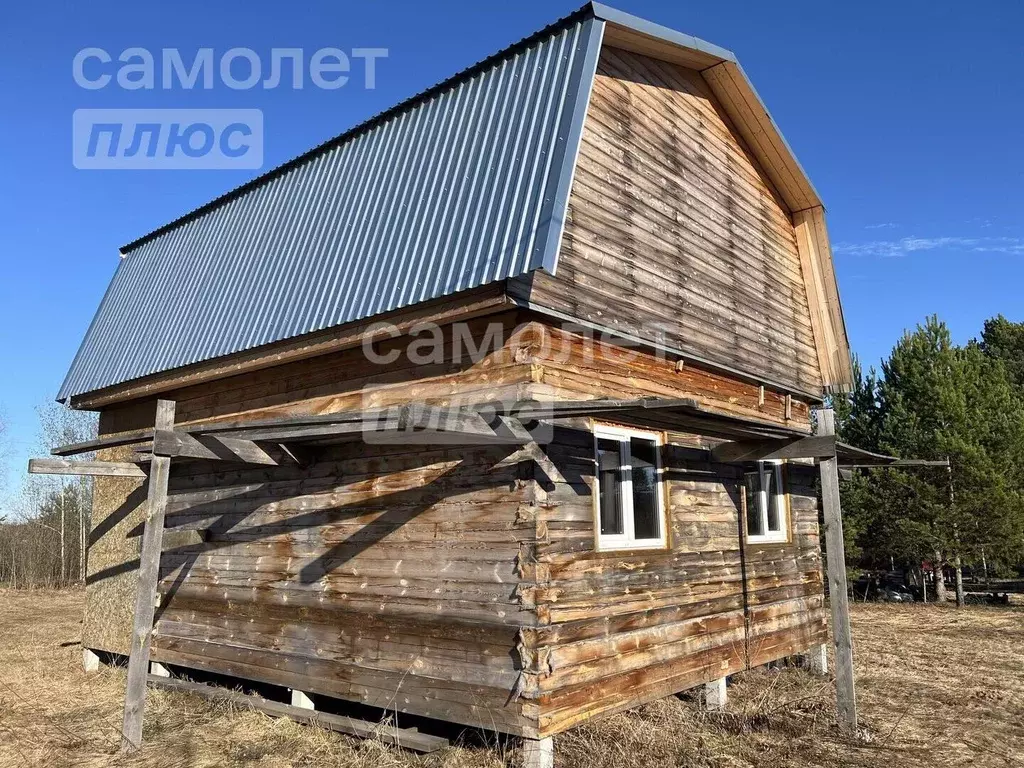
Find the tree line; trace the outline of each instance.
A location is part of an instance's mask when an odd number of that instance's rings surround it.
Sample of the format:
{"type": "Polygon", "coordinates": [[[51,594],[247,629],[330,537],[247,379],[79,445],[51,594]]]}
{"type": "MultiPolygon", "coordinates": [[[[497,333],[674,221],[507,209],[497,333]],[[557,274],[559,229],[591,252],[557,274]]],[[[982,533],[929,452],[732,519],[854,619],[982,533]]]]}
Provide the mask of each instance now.
{"type": "MultiPolygon", "coordinates": [[[[848,562],[867,568],[888,568],[895,564],[916,570],[927,562],[935,572],[954,571],[958,604],[964,603],[963,569],[990,576],[1016,574],[1024,556],[1024,325],[999,316],[985,322],[980,337],[960,346],[953,343],[947,325],[934,316],[900,338],[878,372],[873,368],[865,373],[857,361],[852,392],[833,398],[839,439],[869,450],[906,458],[949,460],[949,468],[884,469],[858,470],[841,484],[848,562]]],[[[946,600],[944,579],[935,578],[935,597],[946,600]]]]}
{"type": "MultiPolygon", "coordinates": [[[[0,585],[17,588],[69,586],[85,582],[92,501],[92,479],[84,477],[26,475],[19,493],[9,497],[0,514],[0,585]]],[[[71,410],[55,402],[37,408],[39,421],[36,450],[37,455],[47,455],[53,446],[91,440],[96,434],[95,414],[71,410]]],[[[75,458],[92,458],[89,454],[75,458]]]]}

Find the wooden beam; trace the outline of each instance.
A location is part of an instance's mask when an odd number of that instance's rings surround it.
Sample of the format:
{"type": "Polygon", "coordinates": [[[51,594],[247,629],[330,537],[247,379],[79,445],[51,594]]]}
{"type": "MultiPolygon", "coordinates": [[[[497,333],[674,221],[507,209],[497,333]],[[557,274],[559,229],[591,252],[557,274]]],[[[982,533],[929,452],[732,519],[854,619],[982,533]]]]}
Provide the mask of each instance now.
{"type": "Polygon", "coordinates": [[[153,454],[159,456],[192,458],[227,461],[272,466],[297,463],[294,456],[276,446],[262,446],[254,441],[246,439],[201,434],[195,435],[180,431],[159,429],[154,432],[153,443],[153,454]]]}
{"type": "Polygon", "coordinates": [[[842,462],[839,465],[840,469],[847,469],[870,468],[876,469],[883,468],[896,468],[929,467],[949,467],[947,460],[929,460],[899,459],[886,463],[854,463],[842,462]]]}
{"type": "Polygon", "coordinates": [[[395,727],[322,712],[272,701],[239,692],[184,680],[150,676],[148,681],[151,686],[201,696],[208,699],[226,701],[263,712],[271,716],[287,718],[360,738],[373,739],[417,752],[430,753],[449,746],[449,741],[441,737],[420,733],[415,730],[395,727]]]}
{"type": "MultiPolygon", "coordinates": [[[[149,672],[150,650],[155,609],[170,464],[171,458],[164,456],[154,456],[151,463],[148,487],[148,509],[142,540],[132,638],[129,658],[122,733],[122,752],[134,752],[141,746],[147,677],[149,672]]],[[[174,401],[158,400],[156,404],[155,430],[173,430],[175,414],[174,401]]]]}
{"type": "MultiPolygon", "coordinates": [[[[852,638],[850,624],[844,541],[837,458],[823,459],[819,464],[825,534],[827,570],[835,661],[838,715],[840,728],[850,734],[855,734],[857,730],[857,715],[853,663],[852,638]]],[[[835,436],[834,411],[829,408],[817,410],[816,433],[822,436],[835,436]]]]}
{"type": "MultiPolygon", "coordinates": [[[[375,434],[418,443],[462,443],[475,442],[517,444],[530,441],[530,437],[515,418],[502,415],[494,417],[493,425],[474,409],[413,403],[403,406],[322,416],[286,418],[281,420],[225,425],[211,425],[209,433],[199,427],[180,431],[176,435],[188,432],[193,439],[205,440],[216,434],[220,441],[235,440],[237,446],[249,440],[284,444],[313,440],[355,440],[375,434]]],[[[180,437],[173,437],[176,446],[188,443],[191,451],[196,445],[180,437]]],[[[166,448],[171,438],[166,436],[156,436],[155,441],[166,448]]],[[[224,458],[203,453],[203,458],[224,458]]]]}
{"type": "Polygon", "coordinates": [[[74,443],[56,447],[51,450],[51,454],[57,456],[67,456],[91,452],[99,449],[129,445],[146,442],[152,438],[153,429],[143,429],[107,437],[99,438],[79,443],[74,443]]]}
{"type": "Polygon", "coordinates": [[[786,438],[727,442],[714,447],[711,452],[714,461],[722,463],[735,463],[764,460],[807,458],[830,458],[836,455],[835,441],[833,436],[809,436],[800,438],[786,438]]]}
{"type": "Polygon", "coordinates": [[[91,461],[76,461],[61,459],[34,458],[29,460],[28,472],[32,474],[43,474],[147,478],[147,473],[136,464],[121,462],[91,461]]]}

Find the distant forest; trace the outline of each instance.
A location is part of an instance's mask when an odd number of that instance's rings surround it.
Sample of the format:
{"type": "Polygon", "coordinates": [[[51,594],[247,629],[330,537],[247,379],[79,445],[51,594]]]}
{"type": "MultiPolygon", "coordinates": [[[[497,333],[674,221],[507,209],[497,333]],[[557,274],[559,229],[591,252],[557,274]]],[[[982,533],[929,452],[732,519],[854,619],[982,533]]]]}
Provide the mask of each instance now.
{"type": "MultiPolygon", "coordinates": [[[[946,324],[934,316],[900,338],[879,370],[864,371],[856,360],[853,392],[832,398],[840,439],[862,448],[906,458],[949,459],[950,468],[858,470],[841,485],[848,565],[885,571],[893,567],[920,571],[922,565],[956,572],[958,586],[965,568],[978,577],[1017,576],[1024,558],[1024,325],[999,316],[986,321],[979,337],[962,346],[953,344],[946,324]]],[[[941,579],[937,581],[938,598],[945,598],[941,579]]],[[[958,603],[963,601],[963,589],[958,589],[958,603]]]]}

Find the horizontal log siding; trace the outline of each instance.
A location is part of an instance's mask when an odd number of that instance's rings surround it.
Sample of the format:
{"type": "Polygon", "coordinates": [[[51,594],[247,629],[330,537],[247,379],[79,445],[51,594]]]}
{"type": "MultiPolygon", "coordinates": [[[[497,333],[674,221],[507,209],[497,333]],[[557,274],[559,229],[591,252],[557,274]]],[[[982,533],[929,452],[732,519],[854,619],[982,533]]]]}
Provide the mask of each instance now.
{"type": "Polygon", "coordinates": [[[670,345],[701,359],[813,394],[821,391],[821,379],[793,225],[779,198],[735,133],[698,72],[607,46],[603,51],[587,117],[556,277],[540,273],[510,283],[514,296],[607,328],[670,345]]]}
{"type": "Polygon", "coordinates": [[[814,480],[815,467],[791,462],[787,466],[787,480],[790,491],[790,543],[783,545],[749,545],[745,553],[748,586],[748,660],[751,667],[801,652],[828,639],[827,612],[824,602],[817,491],[814,480]]]}
{"type": "MultiPolygon", "coordinates": [[[[543,451],[511,456],[510,449],[351,444],[330,448],[310,467],[247,467],[195,461],[173,461],[154,659],[473,725],[529,735],[561,729],[584,717],[694,684],[746,665],[747,646],[733,479],[706,475],[712,469],[687,457],[670,480],[674,545],[672,553],[619,557],[593,555],[593,515],[587,477],[594,470],[588,442],[577,435],[543,451]]],[[[720,409],[785,423],[785,397],[769,390],[760,405],[758,387],[668,360],[546,325],[529,312],[510,312],[471,321],[472,338],[479,343],[493,321],[501,324],[504,340],[477,360],[453,361],[450,329],[443,361],[414,366],[405,355],[386,367],[369,363],[361,349],[342,351],[175,390],[166,396],[176,401],[181,424],[333,412],[419,399],[440,403],[501,397],[695,397],[720,409]]],[[[142,496],[136,481],[100,478],[94,512],[94,552],[104,555],[91,560],[84,645],[126,654],[134,590],[142,496]]],[[[779,554],[750,585],[759,589],[767,647],[793,646],[801,599],[821,599],[795,569],[804,568],[779,554]]],[[[105,409],[100,433],[111,434],[152,425],[152,399],[105,409]]],[[[406,349],[409,337],[377,343],[377,353],[406,349]]],[[[807,423],[806,404],[793,402],[793,421],[807,423]]]]}
{"type": "Polygon", "coordinates": [[[167,524],[171,530],[204,529],[203,542],[164,551],[161,561],[161,606],[154,639],[154,659],[269,682],[389,709],[513,732],[530,731],[520,704],[509,697],[521,673],[514,652],[520,629],[537,621],[520,594],[521,549],[532,546],[537,535],[532,516],[521,511],[531,502],[528,463],[520,462],[515,448],[441,448],[357,443],[329,448],[310,467],[231,469],[209,462],[180,462],[170,484],[167,524]]]}
{"type": "Polygon", "coordinates": [[[535,683],[542,735],[556,733],[593,716],[620,710],[804,650],[825,638],[814,488],[805,483],[792,485],[793,543],[743,550],[740,537],[742,470],[735,466],[712,464],[699,439],[676,434],[664,452],[670,543],[668,550],[598,553],[594,545],[593,464],[591,435],[578,429],[558,429],[555,443],[546,450],[552,481],[544,484],[548,499],[539,504],[543,521],[535,554],[541,579],[533,595],[541,625],[527,634],[542,673],[535,683]]]}
{"type": "MultiPolygon", "coordinates": [[[[515,649],[521,627],[536,624],[536,614],[523,595],[523,550],[536,540],[529,461],[519,461],[510,447],[462,448],[359,443],[327,448],[310,466],[257,467],[201,461],[173,461],[154,650],[155,660],[262,681],[469,725],[530,735],[537,721],[523,716],[524,701],[511,695],[523,668],[515,649]]],[[[167,392],[176,402],[179,424],[361,409],[417,399],[438,403],[526,396],[532,367],[515,358],[514,332],[519,317],[515,311],[470,321],[471,341],[481,343],[491,322],[502,327],[501,341],[477,359],[454,360],[451,328],[446,329],[443,359],[416,365],[405,354],[410,337],[377,342],[376,352],[402,351],[393,364],[377,365],[355,348],[167,392]]],[[[109,553],[90,567],[85,645],[127,654],[140,534],[137,482],[110,482],[94,508],[95,551],[109,553]]],[[[153,400],[109,408],[100,415],[103,435],[152,425],[153,400]]]]}
{"type": "Polygon", "coordinates": [[[784,393],[766,388],[762,397],[759,386],[694,365],[681,365],[675,360],[638,345],[623,345],[612,343],[601,334],[586,335],[577,328],[533,322],[521,324],[518,359],[532,364],[534,385],[530,391],[539,399],[587,399],[600,398],[627,399],[648,397],[673,398],[693,398],[705,405],[723,413],[754,418],[810,430],[810,411],[807,403],[793,398],[788,419],[784,393]]]}

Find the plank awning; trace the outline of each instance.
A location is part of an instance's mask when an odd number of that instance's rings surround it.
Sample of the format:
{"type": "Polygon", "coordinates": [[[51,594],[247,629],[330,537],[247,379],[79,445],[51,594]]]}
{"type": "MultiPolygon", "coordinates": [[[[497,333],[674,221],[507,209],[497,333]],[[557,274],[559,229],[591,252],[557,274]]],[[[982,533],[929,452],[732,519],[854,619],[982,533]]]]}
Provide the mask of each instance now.
{"type": "Polygon", "coordinates": [[[860,468],[883,467],[903,468],[918,467],[949,467],[948,459],[935,460],[923,459],[904,459],[893,456],[871,452],[836,440],[836,454],[841,468],[860,468]]]}
{"type": "MultiPolygon", "coordinates": [[[[145,464],[153,455],[268,465],[303,463],[302,447],[330,445],[361,440],[399,440],[421,444],[510,444],[545,443],[550,437],[543,427],[566,419],[597,418],[639,428],[691,433],[722,441],[711,449],[716,461],[733,463],[770,459],[822,459],[836,457],[842,468],[879,467],[947,466],[947,461],[906,459],[870,452],[836,440],[833,436],[812,435],[804,429],[711,408],[692,398],[642,398],[625,400],[599,399],[592,400],[489,402],[455,407],[413,403],[361,411],[176,426],[174,430],[147,429],[54,448],[52,454],[64,457],[110,447],[136,445],[136,464],[145,464]]],[[[29,471],[68,474],[91,474],[144,475],[130,464],[107,462],[72,462],[62,459],[33,459],[29,471]]]]}

